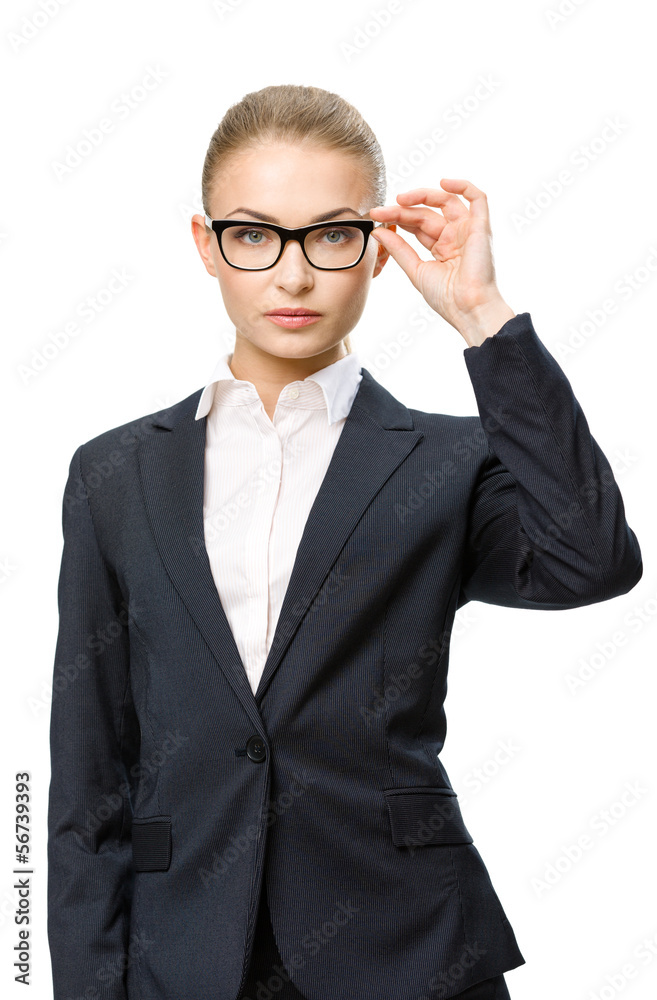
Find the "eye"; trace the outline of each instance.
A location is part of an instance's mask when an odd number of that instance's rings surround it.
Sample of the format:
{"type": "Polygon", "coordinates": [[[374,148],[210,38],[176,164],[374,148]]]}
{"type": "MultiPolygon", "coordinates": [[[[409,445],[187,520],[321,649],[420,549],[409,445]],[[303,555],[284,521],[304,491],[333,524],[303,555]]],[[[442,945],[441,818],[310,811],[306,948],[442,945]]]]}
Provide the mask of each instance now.
{"type": "Polygon", "coordinates": [[[326,241],[332,245],[338,245],[340,241],[347,242],[355,237],[353,230],[352,230],[333,227],[318,231],[318,239],[321,239],[325,236],[332,237],[326,241]]]}
{"type": "Polygon", "coordinates": [[[241,242],[243,236],[249,237],[244,244],[248,246],[260,246],[267,239],[267,230],[250,227],[238,230],[234,229],[229,230],[232,238],[241,242]],[[253,241],[250,237],[254,237],[253,241]]]}

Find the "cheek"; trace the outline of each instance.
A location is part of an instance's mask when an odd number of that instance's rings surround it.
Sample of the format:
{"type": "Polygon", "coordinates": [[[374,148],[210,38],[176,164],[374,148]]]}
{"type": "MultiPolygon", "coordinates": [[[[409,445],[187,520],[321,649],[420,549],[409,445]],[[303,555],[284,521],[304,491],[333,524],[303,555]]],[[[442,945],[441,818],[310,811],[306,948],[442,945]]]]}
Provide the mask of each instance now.
{"type": "MultiPolygon", "coordinates": [[[[359,314],[362,310],[366,301],[370,283],[370,278],[360,274],[354,273],[349,276],[349,280],[341,290],[341,302],[342,308],[346,311],[359,314]]],[[[359,270],[357,267],[354,272],[359,270]]]]}
{"type": "Polygon", "coordinates": [[[275,306],[275,302],[270,305],[266,304],[266,292],[260,287],[261,283],[255,275],[248,275],[231,268],[223,262],[223,267],[218,267],[218,278],[225,307],[234,320],[239,318],[240,322],[248,324],[258,319],[262,313],[275,306]]]}

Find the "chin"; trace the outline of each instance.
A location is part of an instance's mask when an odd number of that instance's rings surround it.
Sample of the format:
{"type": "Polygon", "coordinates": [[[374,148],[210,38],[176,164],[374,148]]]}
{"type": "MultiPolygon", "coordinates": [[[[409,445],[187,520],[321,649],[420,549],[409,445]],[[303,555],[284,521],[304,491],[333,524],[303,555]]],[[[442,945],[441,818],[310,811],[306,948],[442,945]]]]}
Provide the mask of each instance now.
{"type": "Polygon", "coordinates": [[[245,338],[257,349],[277,357],[293,359],[313,356],[342,347],[342,341],[346,334],[334,339],[328,340],[324,337],[318,337],[309,327],[295,330],[280,329],[268,334],[267,337],[251,337],[245,338]]]}

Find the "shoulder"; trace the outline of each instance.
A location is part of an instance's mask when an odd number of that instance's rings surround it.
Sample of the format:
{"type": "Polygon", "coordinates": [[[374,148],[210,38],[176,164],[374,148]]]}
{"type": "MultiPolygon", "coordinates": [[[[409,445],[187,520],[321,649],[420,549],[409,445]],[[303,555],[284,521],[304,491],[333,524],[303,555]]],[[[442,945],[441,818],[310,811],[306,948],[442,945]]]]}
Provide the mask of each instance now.
{"type": "Polygon", "coordinates": [[[476,415],[458,415],[422,410],[408,406],[397,397],[371,374],[366,368],[361,368],[363,379],[353,403],[367,412],[370,417],[386,427],[422,431],[425,435],[446,434],[461,434],[480,426],[480,417],[476,415]]]}
{"type": "Polygon", "coordinates": [[[202,390],[198,389],[182,400],[172,405],[153,412],[137,416],[125,422],[110,428],[79,444],[72,459],[79,460],[82,474],[93,472],[95,467],[103,466],[107,468],[124,466],[136,452],[139,443],[147,437],[173,429],[178,422],[184,419],[193,420],[202,390]]]}
{"type": "Polygon", "coordinates": [[[489,453],[488,440],[479,415],[460,415],[426,411],[407,406],[382,384],[364,367],[362,371],[364,377],[354,403],[366,412],[371,419],[386,429],[420,432],[422,436],[417,445],[416,453],[431,462],[438,458],[467,456],[477,464],[485,460],[489,453]]]}
{"type": "Polygon", "coordinates": [[[429,412],[409,408],[415,428],[423,433],[422,445],[427,453],[435,459],[440,456],[441,460],[457,463],[462,467],[464,459],[476,469],[489,458],[490,450],[488,438],[478,415],[457,415],[429,412]]]}
{"type": "Polygon", "coordinates": [[[425,411],[409,407],[408,409],[416,429],[423,431],[425,434],[446,433],[450,435],[457,435],[481,426],[480,416],[476,415],[458,415],[439,412],[425,411]]]}

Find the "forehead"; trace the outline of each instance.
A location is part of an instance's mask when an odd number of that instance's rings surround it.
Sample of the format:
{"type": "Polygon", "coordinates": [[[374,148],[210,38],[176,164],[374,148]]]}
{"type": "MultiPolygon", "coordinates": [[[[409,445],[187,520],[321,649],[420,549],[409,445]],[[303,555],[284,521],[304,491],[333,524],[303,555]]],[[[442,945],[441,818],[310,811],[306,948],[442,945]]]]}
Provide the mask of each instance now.
{"type": "Polygon", "coordinates": [[[361,214],[366,213],[371,201],[370,186],[361,165],[354,156],[339,150],[278,143],[262,145],[234,154],[218,172],[213,188],[212,203],[216,218],[220,218],[238,206],[246,206],[280,219],[283,225],[303,225],[306,219],[331,211],[341,206],[349,206],[361,214]]]}

